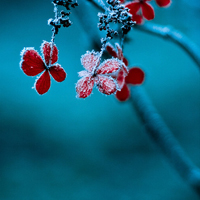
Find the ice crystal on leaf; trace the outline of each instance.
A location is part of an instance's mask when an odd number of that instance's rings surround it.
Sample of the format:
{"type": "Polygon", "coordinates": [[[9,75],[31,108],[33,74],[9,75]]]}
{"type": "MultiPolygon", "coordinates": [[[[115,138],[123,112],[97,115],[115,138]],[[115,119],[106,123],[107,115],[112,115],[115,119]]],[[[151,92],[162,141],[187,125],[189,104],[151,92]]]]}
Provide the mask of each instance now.
{"type": "Polygon", "coordinates": [[[29,76],[35,76],[43,72],[40,76],[36,81],[34,87],[39,94],[41,95],[45,93],[49,90],[51,83],[50,74],[57,82],[61,82],[65,80],[66,76],[66,72],[64,70],[59,64],[54,64],[57,62],[58,58],[58,51],[57,47],[53,44],[53,50],[51,43],[44,41],[41,46],[41,50],[44,57],[44,61],[37,51],[32,48],[24,48],[21,53],[22,58],[21,59],[20,66],[24,73],[29,76]]]}
{"type": "Polygon", "coordinates": [[[85,69],[84,71],[79,72],[79,76],[83,77],[77,82],[76,88],[77,96],[77,97],[81,98],[85,98],[89,96],[92,92],[94,85],[96,85],[99,91],[104,94],[109,95],[113,94],[117,91],[118,87],[117,81],[110,75],[120,70],[123,66],[124,64],[118,59],[114,58],[105,60],[104,62],[100,64],[100,53],[92,51],[91,52],[87,51],[81,58],[81,63],[85,69]]]}

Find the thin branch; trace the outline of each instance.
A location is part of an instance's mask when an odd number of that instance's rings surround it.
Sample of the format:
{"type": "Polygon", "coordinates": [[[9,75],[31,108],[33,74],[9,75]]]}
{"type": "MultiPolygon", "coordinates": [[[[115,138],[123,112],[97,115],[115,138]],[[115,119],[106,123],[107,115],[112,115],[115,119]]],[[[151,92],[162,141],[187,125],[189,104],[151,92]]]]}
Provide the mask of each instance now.
{"type": "Polygon", "coordinates": [[[200,69],[200,48],[192,41],[186,36],[184,34],[177,30],[173,29],[173,27],[167,26],[163,26],[151,23],[146,23],[143,25],[136,25],[134,28],[144,32],[166,39],[170,40],[181,47],[184,51],[185,50],[188,54],[198,66],[200,69]]]}
{"type": "MultiPolygon", "coordinates": [[[[134,28],[144,32],[146,32],[156,36],[170,40],[181,47],[182,49],[188,53],[188,54],[198,66],[200,69],[200,48],[192,41],[188,38],[182,33],[180,31],[176,30],[169,26],[163,26],[151,23],[147,23],[147,22],[143,25],[138,25],[134,26],[134,28]]],[[[87,0],[92,3],[98,8],[101,10],[106,10],[103,8],[105,7],[101,5],[98,0],[87,0]]]]}
{"type": "Polygon", "coordinates": [[[200,197],[200,170],[190,159],[185,153],[173,134],[167,126],[152,104],[152,103],[142,87],[140,86],[133,86],[131,89],[131,97],[130,101],[131,103],[137,111],[139,117],[145,126],[147,133],[167,158],[176,170],[179,175],[196,191],[200,197]]]}

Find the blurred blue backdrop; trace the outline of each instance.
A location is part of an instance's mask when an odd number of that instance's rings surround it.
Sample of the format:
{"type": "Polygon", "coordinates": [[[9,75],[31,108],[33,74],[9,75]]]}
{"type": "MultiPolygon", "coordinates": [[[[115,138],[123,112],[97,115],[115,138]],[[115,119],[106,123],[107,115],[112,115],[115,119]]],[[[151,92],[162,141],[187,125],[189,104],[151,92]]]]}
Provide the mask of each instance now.
{"type": "MultiPolygon", "coordinates": [[[[50,90],[47,94],[40,96],[31,88],[34,84],[36,78],[26,76],[19,67],[21,49],[25,47],[34,47],[39,51],[43,40],[49,41],[51,36],[51,28],[46,24],[49,18],[54,17],[53,6],[49,0],[42,0],[28,1],[22,0],[14,1],[1,1],[0,14],[1,23],[0,40],[1,47],[0,52],[1,69],[0,88],[0,200],[7,200],[59,200],[63,199],[74,200],[111,200],[156,200],[197,199],[196,195],[171,167],[149,138],[130,103],[120,103],[112,96],[107,97],[101,94],[95,89],[90,97],[84,100],[76,98],[75,85],[78,79],[77,72],[83,70],[80,61],[81,55],[91,48],[87,33],[83,31],[82,27],[76,15],[72,13],[71,18],[73,25],[69,28],[60,30],[55,41],[59,50],[59,63],[64,67],[68,75],[67,80],[59,84],[53,80],[50,90]]],[[[129,35],[132,39],[124,48],[124,54],[128,59],[131,66],[140,66],[146,73],[145,87],[154,104],[189,156],[200,167],[200,74],[198,68],[185,52],[172,42],[134,30],[129,35]]],[[[170,25],[181,31],[200,46],[200,4],[198,0],[174,0],[170,8],[165,9],[159,8],[155,5],[156,16],[154,22],[163,25],[170,25]]]]}

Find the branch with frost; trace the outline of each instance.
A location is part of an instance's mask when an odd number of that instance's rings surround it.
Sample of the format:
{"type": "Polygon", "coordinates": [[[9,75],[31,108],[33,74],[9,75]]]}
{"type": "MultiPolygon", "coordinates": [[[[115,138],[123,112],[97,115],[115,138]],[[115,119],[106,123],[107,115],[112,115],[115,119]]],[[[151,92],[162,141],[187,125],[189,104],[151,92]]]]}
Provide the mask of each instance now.
{"type": "Polygon", "coordinates": [[[196,191],[200,197],[200,170],[190,159],[183,150],[171,131],[167,126],[160,115],[159,115],[148,96],[145,91],[141,86],[132,86],[131,89],[131,96],[130,101],[136,110],[140,119],[145,127],[147,133],[159,148],[169,161],[176,170],[179,175],[196,191]]]}
{"type": "MultiPolygon", "coordinates": [[[[154,24],[149,22],[142,25],[135,25],[134,28],[141,31],[146,32],[153,35],[169,40],[178,45],[189,55],[198,66],[200,69],[200,49],[197,45],[181,32],[177,30],[170,26],[165,26],[154,24]]],[[[90,2],[98,8],[103,11],[105,10],[105,4],[99,3],[102,1],[98,0],[86,0],[90,2]]]]}
{"type": "MultiPolygon", "coordinates": [[[[152,104],[149,98],[141,86],[135,86],[131,88],[131,97],[130,101],[132,105],[136,108],[139,117],[142,121],[145,126],[147,133],[152,139],[169,161],[176,170],[177,172],[197,193],[200,197],[200,172],[199,168],[195,165],[185,153],[171,131],[167,126],[152,104]]],[[[170,38],[174,42],[178,44],[188,52],[188,53],[195,61],[199,66],[200,60],[198,54],[199,50],[190,40],[185,38],[182,34],[171,29],[155,25],[145,25],[141,26],[137,26],[138,29],[151,33],[164,38],[170,38]]],[[[78,18],[85,23],[80,23],[87,29],[88,24],[94,24],[92,18],[77,12],[78,18]]],[[[82,1],[79,7],[84,10],[85,14],[89,12],[85,12],[90,9],[89,8],[86,1],[82,1]]],[[[99,32],[99,31],[94,32],[89,32],[91,38],[93,38],[96,42],[96,38],[101,38],[99,32]]],[[[98,7],[104,9],[98,0],[88,0],[98,7]]]]}

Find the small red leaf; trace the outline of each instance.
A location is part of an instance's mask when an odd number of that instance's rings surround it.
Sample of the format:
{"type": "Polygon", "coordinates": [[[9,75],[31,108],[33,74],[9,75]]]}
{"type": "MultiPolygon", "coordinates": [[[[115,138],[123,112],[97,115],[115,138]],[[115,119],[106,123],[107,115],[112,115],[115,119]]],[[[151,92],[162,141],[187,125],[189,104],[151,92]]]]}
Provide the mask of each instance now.
{"type": "Polygon", "coordinates": [[[93,51],[91,52],[87,51],[86,54],[84,54],[81,58],[81,62],[84,67],[87,71],[92,72],[93,69],[98,66],[98,62],[100,61],[99,56],[100,58],[100,55],[97,51],[97,53],[93,51]]]}
{"type": "Polygon", "coordinates": [[[57,65],[51,66],[49,69],[49,71],[52,76],[57,82],[61,82],[65,80],[66,76],[66,73],[62,67],[58,64],[57,65]]]}
{"type": "Polygon", "coordinates": [[[47,70],[39,77],[40,78],[36,80],[35,87],[36,91],[41,95],[45,93],[49,90],[51,82],[50,80],[50,76],[48,71],[47,70]]]}
{"type": "Polygon", "coordinates": [[[156,0],[156,3],[159,5],[157,6],[164,7],[170,6],[171,2],[171,0],[156,0]]]}
{"type": "Polygon", "coordinates": [[[124,70],[120,70],[117,77],[117,81],[119,88],[122,88],[124,86],[125,82],[126,72],[125,74],[124,70]]]}
{"type": "Polygon", "coordinates": [[[129,89],[125,83],[123,87],[121,90],[122,91],[117,91],[116,94],[116,98],[120,101],[125,101],[130,97],[130,93],[129,89]]]}
{"type": "Polygon", "coordinates": [[[132,21],[136,21],[137,24],[141,25],[143,23],[143,19],[141,15],[137,14],[133,15],[132,16],[132,21]]]}
{"type": "Polygon", "coordinates": [[[148,19],[146,20],[150,20],[154,19],[154,15],[155,16],[153,7],[149,4],[148,3],[144,3],[142,4],[141,5],[142,11],[144,18],[148,19]]]}
{"type": "Polygon", "coordinates": [[[136,85],[142,84],[144,80],[144,73],[140,68],[136,67],[133,68],[132,67],[129,71],[129,74],[126,76],[125,81],[127,84],[131,84],[136,85]]]}
{"type": "Polygon", "coordinates": [[[123,59],[123,54],[122,49],[118,43],[115,43],[115,45],[118,51],[118,59],[121,60],[123,59]]]}
{"type": "Polygon", "coordinates": [[[106,49],[110,55],[116,58],[118,57],[117,53],[114,48],[110,43],[107,43],[106,45],[106,49]]]}
{"type": "Polygon", "coordinates": [[[101,92],[107,95],[113,94],[116,91],[117,87],[117,86],[113,78],[111,77],[104,76],[100,75],[98,75],[96,81],[95,79],[98,88],[100,92],[101,92]]]}
{"type": "Polygon", "coordinates": [[[99,67],[97,70],[97,74],[107,74],[115,72],[122,67],[123,63],[121,62],[120,61],[120,60],[113,58],[112,59],[108,59],[103,62],[99,67]]]}
{"type": "Polygon", "coordinates": [[[50,43],[46,41],[44,41],[41,46],[42,51],[44,56],[45,62],[48,67],[50,60],[51,58],[51,64],[55,64],[53,63],[57,62],[58,58],[58,50],[55,44],[54,43],[52,55],[51,54],[51,43],[50,43]]]}
{"type": "Polygon", "coordinates": [[[130,2],[132,3],[128,3],[124,6],[130,9],[129,12],[129,13],[133,15],[137,13],[139,11],[141,4],[140,2],[130,2]]]}
{"type": "Polygon", "coordinates": [[[39,74],[40,73],[45,70],[45,66],[43,61],[41,57],[38,53],[38,52],[31,48],[24,48],[24,49],[21,54],[22,58],[22,60],[20,64],[21,66],[21,68],[26,75],[31,76],[35,76],[39,74]]]}
{"type": "Polygon", "coordinates": [[[81,98],[85,98],[89,96],[91,93],[94,86],[94,80],[91,76],[88,76],[81,78],[77,83],[76,87],[77,97],[81,98]]]}

